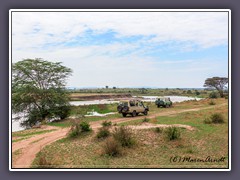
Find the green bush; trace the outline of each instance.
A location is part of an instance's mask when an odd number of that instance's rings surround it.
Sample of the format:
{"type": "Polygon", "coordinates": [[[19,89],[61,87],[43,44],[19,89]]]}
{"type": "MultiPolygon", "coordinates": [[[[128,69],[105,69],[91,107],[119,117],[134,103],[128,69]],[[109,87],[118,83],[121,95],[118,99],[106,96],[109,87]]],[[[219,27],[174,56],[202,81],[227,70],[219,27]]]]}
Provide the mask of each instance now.
{"type": "Polygon", "coordinates": [[[81,133],[81,129],[79,123],[77,121],[73,121],[70,129],[68,133],[68,137],[72,137],[71,138],[79,136],[81,133]]]}
{"type": "Polygon", "coordinates": [[[210,118],[213,124],[214,123],[215,124],[224,123],[224,118],[222,114],[218,113],[213,113],[215,114],[212,114],[210,118]]]}
{"type": "Polygon", "coordinates": [[[82,132],[86,132],[91,131],[90,124],[88,122],[84,121],[83,121],[80,123],[80,127],[82,132]]]}
{"type": "Polygon", "coordinates": [[[156,133],[162,133],[163,131],[163,129],[159,127],[156,127],[155,130],[156,133]]]}
{"type": "Polygon", "coordinates": [[[103,127],[111,126],[112,124],[112,122],[110,121],[104,121],[102,124],[103,127]]]}
{"type": "Polygon", "coordinates": [[[149,122],[149,119],[145,117],[142,122],[149,122]]]}
{"type": "Polygon", "coordinates": [[[103,146],[103,154],[106,155],[114,157],[120,155],[121,153],[121,147],[119,143],[114,139],[111,137],[109,138],[108,138],[103,146]]]}
{"type": "Polygon", "coordinates": [[[209,94],[209,98],[214,99],[214,98],[218,98],[218,93],[213,91],[214,92],[212,92],[209,94]]]}
{"type": "Polygon", "coordinates": [[[205,124],[211,124],[212,122],[209,118],[205,118],[204,121],[205,124]]]}
{"type": "Polygon", "coordinates": [[[98,139],[105,138],[109,136],[110,136],[110,132],[108,128],[104,127],[100,128],[96,136],[98,139]]]}
{"type": "Polygon", "coordinates": [[[171,141],[171,140],[175,140],[180,138],[181,134],[180,129],[176,127],[168,127],[165,132],[166,134],[167,139],[171,141]]]}
{"type": "Polygon", "coordinates": [[[133,139],[133,134],[132,129],[129,128],[125,126],[122,126],[118,128],[115,128],[112,134],[115,140],[120,143],[122,147],[130,147],[136,144],[136,142],[134,138],[133,139]]]}
{"type": "Polygon", "coordinates": [[[89,123],[85,122],[87,121],[82,121],[80,124],[78,121],[73,121],[71,127],[70,131],[68,133],[68,137],[72,137],[70,138],[76,137],[80,135],[82,134],[80,133],[91,131],[91,129],[89,123]]]}
{"type": "Polygon", "coordinates": [[[54,110],[54,114],[56,114],[56,116],[59,116],[61,120],[62,120],[68,117],[70,114],[71,109],[70,106],[66,106],[68,105],[64,106],[57,107],[55,111],[54,110]]]}
{"type": "Polygon", "coordinates": [[[204,121],[205,124],[210,124],[214,123],[215,124],[219,124],[224,123],[224,118],[222,114],[218,113],[216,113],[212,114],[208,119],[207,117],[204,121]]]}

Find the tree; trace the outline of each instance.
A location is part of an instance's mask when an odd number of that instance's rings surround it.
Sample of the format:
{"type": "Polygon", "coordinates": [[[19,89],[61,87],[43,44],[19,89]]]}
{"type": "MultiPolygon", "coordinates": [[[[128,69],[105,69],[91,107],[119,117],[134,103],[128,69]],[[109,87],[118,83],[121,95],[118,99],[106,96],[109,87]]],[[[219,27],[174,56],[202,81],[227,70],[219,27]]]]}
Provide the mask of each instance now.
{"type": "Polygon", "coordinates": [[[64,119],[68,115],[69,111],[69,100],[65,88],[66,78],[73,72],[68,67],[62,66],[60,62],[55,63],[53,62],[49,62],[39,58],[34,59],[25,59],[13,64],[12,69],[12,107],[13,113],[24,113],[25,119],[22,125],[25,126],[30,126],[34,125],[37,121],[41,122],[47,118],[59,118],[64,119]]]}
{"type": "Polygon", "coordinates": [[[228,78],[224,77],[211,77],[213,78],[208,78],[205,80],[204,87],[214,88],[219,92],[220,96],[220,97],[224,97],[224,91],[226,87],[228,84],[228,78]]]}

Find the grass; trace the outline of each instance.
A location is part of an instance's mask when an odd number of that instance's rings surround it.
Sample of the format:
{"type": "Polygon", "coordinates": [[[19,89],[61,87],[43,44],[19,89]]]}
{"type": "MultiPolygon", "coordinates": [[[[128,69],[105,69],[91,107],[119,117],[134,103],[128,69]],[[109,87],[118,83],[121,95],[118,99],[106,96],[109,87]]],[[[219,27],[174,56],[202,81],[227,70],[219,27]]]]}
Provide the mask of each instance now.
{"type": "Polygon", "coordinates": [[[47,133],[57,130],[55,129],[49,130],[33,129],[28,129],[30,130],[26,130],[15,132],[12,133],[12,143],[20,142],[20,141],[28,139],[35,135],[38,135],[47,133]]]}
{"type": "MultiPolygon", "coordinates": [[[[214,107],[211,105],[209,105],[210,100],[208,99],[203,99],[205,100],[197,101],[187,101],[179,103],[174,103],[172,108],[157,108],[157,107],[154,102],[149,102],[143,103],[147,106],[149,106],[150,110],[148,114],[150,115],[161,112],[168,112],[176,110],[182,110],[195,108],[210,107],[214,107]]],[[[112,114],[107,116],[101,117],[93,117],[95,116],[89,117],[85,117],[84,120],[89,122],[98,121],[110,121],[118,118],[122,118],[122,115],[117,113],[116,114],[112,114]]],[[[56,122],[52,122],[48,124],[48,125],[60,127],[70,127],[72,119],[67,119],[65,120],[64,120],[56,122]]],[[[74,110],[72,110],[72,116],[77,114],[77,112],[81,112],[85,111],[86,107],[82,106],[78,106],[76,107],[72,107],[74,110]],[[73,113],[73,111],[75,111],[75,113],[73,113]]],[[[108,110],[106,111],[111,112],[117,112],[117,108],[116,104],[109,104],[105,106],[108,110]]],[[[220,99],[221,98],[215,100],[215,101],[218,105],[223,103],[227,103],[227,100],[222,98],[220,99]]],[[[80,122],[82,118],[76,118],[75,120],[79,121],[80,122]]],[[[88,107],[94,107],[92,106],[87,106],[87,109],[91,110],[92,109],[88,107]]],[[[142,121],[143,121],[145,116],[141,116],[143,117],[142,121]]]]}
{"type": "Polygon", "coordinates": [[[36,135],[47,133],[51,132],[56,130],[57,129],[47,130],[35,130],[31,129],[33,130],[27,130],[23,131],[15,132],[12,133],[12,137],[26,137],[36,135]]]}
{"type": "Polygon", "coordinates": [[[13,138],[12,143],[17,142],[30,138],[32,136],[29,136],[27,137],[14,139],[13,138]]]}
{"type": "Polygon", "coordinates": [[[44,136],[43,138],[41,138],[31,142],[30,144],[33,144],[38,142],[45,138],[44,136]]]}
{"type": "Polygon", "coordinates": [[[71,109],[71,113],[69,114],[73,115],[82,114],[87,114],[85,113],[93,111],[103,114],[111,112],[116,111],[117,107],[117,104],[115,103],[113,104],[99,104],[93,105],[77,106],[72,106],[71,109]]]}
{"type": "Polygon", "coordinates": [[[98,131],[96,137],[99,139],[103,139],[110,136],[110,132],[108,127],[101,127],[98,131]]]}
{"type": "Polygon", "coordinates": [[[12,160],[13,162],[17,160],[17,159],[22,153],[22,148],[21,148],[17,150],[12,153],[12,160]]]}
{"type": "MultiPolygon", "coordinates": [[[[180,103],[174,106],[176,107],[187,108],[192,106],[201,107],[211,107],[211,109],[207,109],[194,112],[187,112],[169,116],[157,117],[149,120],[149,123],[162,124],[184,124],[192,126],[196,129],[192,131],[184,129],[181,129],[181,138],[173,141],[168,141],[163,133],[156,133],[155,130],[149,129],[133,131],[131,136],[137,141],[136,145],[131,148],[122,148],[120,156],[113,157],[103,155],[102,147],[105,145],[107,139],[101,140],[103,141],[96,140],[96,134],[93,133],[86,136],[79,137],[72,139],[65,138],[57,141],[43,148],[41,152],[50,162],[54,162],[53,166],[57,168],[227,168],[228,160],[228,108],[227,104],[223,106],[212,106],[208,104],[210,100],[204,100],[195,105],[196,102],[190,102],[180,103]],[[219,158],[224,157],[227,159],[223,162],[211,162],[207,163],[201,162],[196,163],[188,162],[171,163],[170,160],[172,156],[177,156],[204,159],[209,156],[213,158],[219,158]],[[220,113],[223,115],[225,123],[219,124],[207,124],[203,123],[204,119],[215,113],[220,113]]],[[[38,154],[32,165],[36,165],[39,161],[40,155],[38,154]]],[[[138,124],[142,124],[142,119],[127,123],[129,124],[133,123],[138,124]]],[[[218,105],[227,101],[223,99],[216,99],[218,105]]],[[[159,111],[167,110],[169,110],[160,108],[159,111]]]]}

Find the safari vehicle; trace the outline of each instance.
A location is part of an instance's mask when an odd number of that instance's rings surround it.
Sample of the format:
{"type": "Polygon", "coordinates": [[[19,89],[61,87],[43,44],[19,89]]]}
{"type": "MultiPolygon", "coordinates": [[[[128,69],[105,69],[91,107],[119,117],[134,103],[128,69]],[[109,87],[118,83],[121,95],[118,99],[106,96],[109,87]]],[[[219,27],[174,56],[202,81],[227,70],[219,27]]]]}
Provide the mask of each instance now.
{"type": "Polygon", "coordinates": [[[167,97],[158,97],[155,102],[155,103],[159,109],[159,107],[163,107],[167,108],[172,106],[172,102],[169,97],[165,98],[167,97]]]}
{"type": "Polygon", "coordinates": [[[123,117],[126,117],[127,114],[129,114],[133,117],[137,116],[140,112],[141,113],[145,115],[147,115],[149,110],[148,106],[144,106],[143,102],[138,100],[129,100],[127,101],[121,101],[118,106],[117,109],[119,113],[123,115],[123,117]]]}

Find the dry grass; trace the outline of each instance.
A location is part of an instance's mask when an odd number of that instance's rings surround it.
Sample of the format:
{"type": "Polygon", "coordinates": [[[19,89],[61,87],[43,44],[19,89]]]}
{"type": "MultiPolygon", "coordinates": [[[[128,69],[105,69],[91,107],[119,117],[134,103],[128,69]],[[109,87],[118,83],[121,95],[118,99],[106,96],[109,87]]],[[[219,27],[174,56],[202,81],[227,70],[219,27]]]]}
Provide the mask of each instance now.
{"type": "MultiPolygon", "coordinates": [[[[73,139],[62,139],[46,147],[41,151],[50,162],[55,162],[54,166],[58,168],[139,168],[220,168],[227,168],[228,162],[228,110],[227,105],[215,107],[216,106],[210,106],[213,108],[194,112],[181,113],[176,116],[157,117],[149,121],[150,123],[169,124],[184,124],[193,126],[196,130],[192,131],[181,129],[181,139],[170,141],[166,140],[164,133],[156,133],[153,129],[143,130],[137,130],[133,131],[133,136],[138,145],[131,148],[123,148],[121,152],[121,156],[114,157],[104,156],[102,154],[102,148],[106,142],[106,139],[102,141],[97,141],[94,133],[86,136],[73,139]],[[219,158],[224,157],[226,158],[224,162],[181,162],[177,163],[169,162],[172,156],[186,157],[190,157],[194,159],[204,159],[209,156],[213,158],[219,158]],[[204,124],[203,121],[206,117],[210,117],[213,113],[221,113],[224,117],[225,123],[221,124],[204,124]]],[[[196,106],[209,106],[209,100],[204,100],[196,106]]],[[[190,107],[192,102],[185,102],[181,107],[185,106],[186,108],[190,107]]],[[[217,99],[217,104],[225,103],[228,101],[221,99],[217,99]]],[[[33,165],[38,163],[39,158],[39,154],[33,163],[33,165]]],[[[141,124],[141,120],[138,120],[141,124]]]]}

